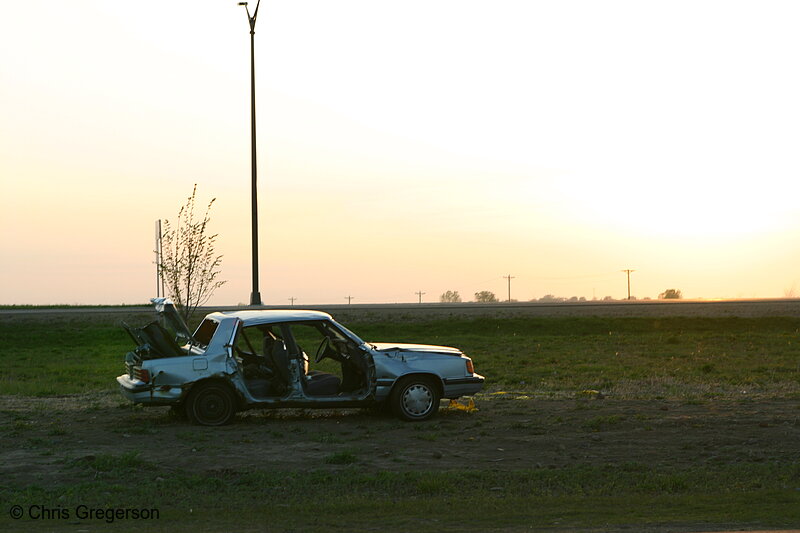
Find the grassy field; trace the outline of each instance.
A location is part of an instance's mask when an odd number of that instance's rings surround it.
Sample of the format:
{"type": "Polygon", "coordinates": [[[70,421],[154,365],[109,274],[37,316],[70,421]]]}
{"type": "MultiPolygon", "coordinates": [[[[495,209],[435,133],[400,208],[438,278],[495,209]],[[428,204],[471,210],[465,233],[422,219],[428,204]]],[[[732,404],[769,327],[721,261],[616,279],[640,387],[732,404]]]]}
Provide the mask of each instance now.
{"type": "MultiPolygon", "coordinates": [[[[396,323],[367,322],[346,324],[363,338],[370,341],[415,342],[458,346],[474,359],[477,372],[486,375],[488,387],[510,388],[544,396],[570,395],[585,390],[595,390],[620,397],[697,399],[742,394],[795,397],[800,393],[800,319],[796,318],[564,318],[456,319],[422,322],[396,323]]],[[[33,317],[0,320],[0,394],[18,394],[36,396],[79,393],[115,389],[114,376],[121,373],[123,356],[134,345],[119,325],[120,317],[47,318],[33,317]]],[[[133,323],[147,321],[148,316],[123,317],[133,323]]]]}
{"type": "MultiPolygon", "coordinates": [[[[186,529],[254,531],[350,531],[374,530],[435,532],[445,531],[559,530],[563,528],[595,528],[612,531],[620,526],[665,525],[670,532],[702,524],[757,524],[783,528],[800,523],[800,496],[778,487],[796,484],[800,466],[760,465],[746,469],[738,468],[695,469],[676,471],[631,464],[621,467],[569,467],[557,470],[523,470],[510,473],[468,470],[436,472],[367,472],[353,467],[332,471],[286,472],[282,471],[218,472],[212,476],[184,473],[163,478],[140,475],[158,467],[133,455],[121,456],[96,456],[92,462],[77,461],[70,467],[86,480],[57,490],[34,487],[3,499],[25,507],[55,501],[58,507],[71,510],[77,507],[159,509],[160,518],[146,525],[147,530],[175,530],[178,523],[186,529]]],[[[114,529],[141,529],[142,523],[120,521],[114,529]]]]}
{"type": "MultiPolygon", "coordinates": [[[[160,519],[148,522],[125,520],[113,523],[114,530],[164,530],[319,531],[386,530],[446,531],[599,530],[694,531],[727,527],[790,527],[800,525],[800,451],[795,446],[800,429],[800,318],[470,318],[392,323],[376,321],[348,322],[347,326],[367,340],[446,344],[460,347],[474,359],[477,372],[487,375],[487,389],[478,399],[480,413],[445,413],[433,424],[403,424],[369,415],[333,415],[318,419],[302,413],[286,419],[266,414],[245,417],[229,428],[196,428],[172,419],[164,412],[132,408],[113,394],[125,351],[134,347],[114,316],[95,315],[0,317],[0,394],[6,397],[0,441],[5,465],[18,462],[0,481],[0,498],[4,505],[47,506],[72,510],[72,521],[47,520],[49,530],[74,530],[76,506],[159,508],[160,519]],[[258,459],[284,449],[294,450],[284,462],[262,463],[258,459]],[[490,462],[516,445],[517,462],[490,462]],[[59,408],[55,397],[75,394],[73,409],[59,408]],[[228,464],[221,459],[239,454],[242,460],[228,464]],[[198,468],[203,459],[221,466],[198,468]],[[782,439],[782,446],[769,447],[773,439],[782,439]],[[196,453],[190,464],[179,459],[196,453]],[[635,439],[642,447],[627,447],[635,439]]],[[[34,521],[9,519],[8,509],[0,509],[0,529],[29,531],[34,521]]],[[[105,521],[79,521],[82,530],[102,530],[105,521]]],[[[121,317],[132,324],[143,324],[148,315],[121,317]]]]}

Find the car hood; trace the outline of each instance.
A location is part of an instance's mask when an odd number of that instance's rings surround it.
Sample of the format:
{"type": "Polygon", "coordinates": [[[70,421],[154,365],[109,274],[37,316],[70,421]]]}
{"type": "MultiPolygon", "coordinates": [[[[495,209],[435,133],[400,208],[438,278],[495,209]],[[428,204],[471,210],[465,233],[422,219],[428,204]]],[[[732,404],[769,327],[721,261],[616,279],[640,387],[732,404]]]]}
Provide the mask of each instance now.
{"type": "Polygon", "coordinates": [[[369,343],[378,351],[385,352],[392,351],[413,352],[434,353],[458,356],[462,354],[462,351],[456,348],[443,346],[416,344],[392,343],[369,343]]]}

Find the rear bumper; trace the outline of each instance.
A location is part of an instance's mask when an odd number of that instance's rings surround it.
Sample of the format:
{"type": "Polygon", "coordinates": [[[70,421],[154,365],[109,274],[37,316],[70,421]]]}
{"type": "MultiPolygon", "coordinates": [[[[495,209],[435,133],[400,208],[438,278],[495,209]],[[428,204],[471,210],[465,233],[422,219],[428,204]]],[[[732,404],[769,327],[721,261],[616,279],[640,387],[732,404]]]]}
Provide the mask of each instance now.
{"type": "Polygon", "coordinates": [[[454,399],[463,396],[473,395],[481,390],[485,381],[484,377],[475,373],[473,376],[461,378],[444,378],[443,398],[454,399]]]}
{"type": "Polygon", "coordinates": [[[131,379],[128,374],[123,374],[116,378],[120,391],[126,398],[135,403],[154,405],[170,405],[179,403],[183,395],[183,391],[181,387],[160,386],[156,386],[137,380],[131,379]]]}

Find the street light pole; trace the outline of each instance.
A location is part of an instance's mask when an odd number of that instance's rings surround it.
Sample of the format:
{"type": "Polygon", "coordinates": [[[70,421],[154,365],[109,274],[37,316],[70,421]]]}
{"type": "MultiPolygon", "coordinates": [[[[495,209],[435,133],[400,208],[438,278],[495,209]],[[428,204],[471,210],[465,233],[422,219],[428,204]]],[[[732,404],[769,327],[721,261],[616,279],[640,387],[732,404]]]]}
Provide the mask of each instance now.
{"type": "Polygon", "coordinates": [[[251,44],[251,170],[252,174],[251,183],[252,255],[252,290],[250,298],[250,305],[262,305],[261,296],[259,290],[258,267],[258,249],[257,182],[256,143],[256,122],[255,99],[255,77],[254,44],[255,26],[260,0],[258,1],[256,8],[251,17],[247,2],[239,2],[239,5],[245,7],[250,28],[251,44]]]}

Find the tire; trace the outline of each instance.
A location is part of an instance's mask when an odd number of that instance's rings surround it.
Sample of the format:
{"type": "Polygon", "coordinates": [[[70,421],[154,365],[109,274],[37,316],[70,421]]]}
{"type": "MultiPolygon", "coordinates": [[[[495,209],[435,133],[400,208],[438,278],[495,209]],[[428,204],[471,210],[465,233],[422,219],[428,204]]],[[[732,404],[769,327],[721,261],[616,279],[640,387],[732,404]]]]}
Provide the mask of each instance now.
{"type": "Polygon", "coordinates": [[[432,378],[423,376],[412,376],[403,379],[394,387],[389,401],[393,412],[398,418],[408,421],[421,421],[429,419],[439,411],[440,393],[436,384],[432,378]]]}
{"type": "Polygon", "coordinates": [[[218,383],[209,383],[195,386],[186,402],[186,413],[189,419],[194,423],[206,426],[220,426],[230,423],[236,412],[236,398],[228,386],[218,383]]]}

